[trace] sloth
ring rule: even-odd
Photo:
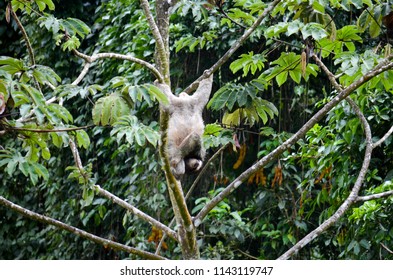
[[[202,137],[204,130],[204,124],[202,116],[202,112],[209,99],[212,87],[213,75],[210,75],[209,77],[201,81],[195,93],[191,96],[183,92],[178,96],[173,95],[168,85],[164,84],[158,84],[158,86],[164,94],[168,97],[169,105],[161,105],[162,109],[169,113],[167,154],[169,158],[171,171],[177,180],[181,179],[183,175],[199,171],[201,169],[206,152],[203,146]]]

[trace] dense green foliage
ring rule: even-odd
[[[80,84],[72,84],[83,69],[82,60],[73,54],[74,48],[86,54],[109,52],[131,55],[154,64],[154,41],[138,1],[129,0],[89,1],[13,0],[12,4],[29,37],[36,58],[33,66],[19,27],[6,8],[9,1],[0,5],[0,195],[24,207],[109,239],[154,252],[157,244],[151,240],[152,226],[95,193],[90,187],[96,183],[167,225],[173,218],[166,182],[157,148],[159,144],[158,104],[166,102],[165,97],[153,84],[154,78],[147,69],[129,60],[107,59],[95,61]],[[259,159],[280,145],[302,126],[314,113],[337,94],[327,78],[310,56],[304,60],[305,52],[314,51],[338,78],[341,85],[347,87],[390,54],[389,26],[383,24],[393,8],[393,1],[367,0],[336,1],[332,0],[288,1],[279,4],[235,54],[215,75],[214,92],[204,114],[206,123],[205,144],[211,157],[220,147],[227,145],[222,155],[211,163],[187,203],[194,215],[230,182]],[[198,232],[202,258],[223,259],[275,259],[335,212],[348,195],[362,166],[365,149],[364,128],[351,108],[344,100],[297,143],[286,150],[282,155],[249,178],[247,182],[216,206],[208,215]],[[179,0],[172,11],[170,31],[171,71],[172,86],[178,93],[199,76],[230,48],[266,5],[260,0],[215,1],[224,4],[215,6],[205,1]],[[300,259],[392,259],[393,241],[393,196],[358,202],[333,226],[295,256]],[[136,256],[108,249],[68,233],[25,218],[5,207],[0,207],[0,259],[103,259],[132,258]],[[393,126],[393,70],[383,73],[359,88],[351,96],[368,120],[376,142]],[[391,135],[374,153],[361,192],[361,196],[393,190],[393,144]],[[181,259],[181,251],[173,240],[167,239],[162,255],[174,259]],[[70,147],[70,139],[77,144],[84,169],[77,168]],[[186,193],[196,176],[189,176],[182,182]]]

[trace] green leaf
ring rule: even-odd
[[[90,145],[90,139],[86,131],[82,130],[78,130],[77,132],[76,130],[76,135],[78,147],[83,147],[87,150]]]
[[[207,105],[207,108],[210,108],[214,110],[218,110],[222,109],[226,107],[230,110],[232,110],[235,103],[236,102],[238,93],[236,89],[237,89],[235,85],[231,84],[227,84],[218,90],[214,95]]]
[[[348,25],[346,26],[345,26],[341,29],[337,31],[337,39],[341,41],[355,41],[362,42],[362,38],[356,34],[360,33],[356,25]]]
[[[43,85],[47,83],[47,82],[53,85],[53,86],[57,86],[58,82],[62,81],[61,80],[61,78],[49,67],[40,65],[36,65],[33,71],[33,76],[36,78],[39,83]]]
[[[381,22],[375,21],[377,20],[372,20],[370,23],[370,30],[369,28],[370,36],[373,38],[375,38],[379,36],[381,32]]]
[[[50,10],[54,10],[55,8],[55,7],[54,3],[50,0],[34,0],[34,1],[38,6],[40,11],[43,12],[41,11],[45,10],[45,9],[47,5]]]
[[[325,12],[325,7],[318,2],[320,1],[313,1],[312,6],[314,10],[322,14],[326,13]]]
[[[289,72],[291,78],[298,84],[301,82],[302,74],[300,70],[301,69],[294,69],[294,70]]]
[[[120,117],[116,123],[114,123],[114,127],[111,132],[111,136],[116,135],[117,141],[120,142],[124,136],[131,145],[135,143],[140,146],[145,146],[146,140],[151,143],[155,148],[157,144],[159,139],[159,133],[151,127],[142,124],[138,121],[137,117],[131,115]]]
[[[29,97],[25,92],[19,91],[14,91],[10,93],[14,101],[14,106],[17,107],[22,106],[20,105],[26,104],[31,102]],[[24,116],[24,114],[20,114],[23,116]]]
[[[38,174],[38,176],[44,179],[44,180],[48,180],[49,176],[49,173],[47,169],[41,164],[37,163],[33,163],[32,166],[34,170],[34,172]]]
[[[27,69],[24,65],[22,61],[11,57],[4,56],[0,56],[0,65],[4,65],[0,67],[1,70],[5,71],[11,75],[14,75],[15,73],[22,72],[26,71]]]
[[[58,104],[53,103],[46,106],[48,114],[47,115],[53,123],[60,124],[62,121],[66,123],[73,122],[73,118],[70,112],[64,107]]]
[[[41,27],[46,26],[44,27],[48,30],[52,30],[52,31],[54,35],[58,34],[58,32],[60,28],[60,24],[59,20],[52,15],[46,15],[46,14],[44,15],[38,19],[39,25]]]
[[[19,169],[23,174],[23,175],[27,177],[29,174],[29,165],[27,161],[25,160],[21,161],[19,161],[19,166],[18,164]]]
[[[165,105],[169,105],[169,101],[167,97],[160,89],[153,85],[149,84],[145,85],[142,86],[146,89],[147,89],[148,93],[153,97],[157,99],[161,104]]]
[[[18,163],[18,161],[14,158],[10,159],[7,165],[7,168],[6,169],[9,176],[12,176],[15,170]]]
[[[279,37],[281,33],[287,32],[288,26],[289,24],[287,23],[281,22],[279,23],[274,25],[266,29],[265,34],[266,37],[268,38]]]
[[[78,38],[74,35],[68,39],[62,46],[62,50],[64,51],[68,49],[68,51],[71,51],[75,49],[78,49],[80,45],[80,42]]]
[[[283,72],[279,74],[276,77],[276,81],[278,85],[279,86],[280,86],[285,83],[288,77],[288,72]]]
[[[236,220],[240,222],[242,222],[242,219],[238,211],[233,211],[235,212],[231,212],[230,215]]]
[[[159,136],[156,131],[153,130],[147,127],[144,128],[146,129],[142,129],[144,135],[148,142],[152,144],[155,148],[156,147],[158,142]]]
[[[78,19],[74,18],[66,18],[68,19],[64,19],[60,20],[60,29],[64,31],[68,31],[66,32],[72,36],[72,37],[77,34],[78,35],[83,39],[85,36],[91,32],[90,28],[82,21]]]
[[[327,37],[328,34],[327,33],[324,26],[320,24],[316,23],[307,23],[301,30],[303,38],[304,39],[308,39],[306,38],[310,37],[318,41],[319,40],[323,38]]]
[[[29,96],[33,102],[35,106],[45,106],[45,99],[43,95],[40,91],[33,87],[27,84],[21,84],[21,86]]]
[[[52,139],[52,143],[58,148],[61,148],[63,144],[62,137],[59,136],[58,133],[55,132],[51,132],[50,135]]]
[[[288,25],[287,32],[287,36],[298,33],[303,27],[304,25],[304,23],[303,23],[297,19],[293,21],[291,21]]]
[[[209,124],[205,126],[205,129],[204,134],[207,135],[213,135],[218,136],[219,134],[223,129],[220,125],[216,124],[212,123],[214,124]]]
[[[231,63],[230,68],[233,73],[235,73],[240,70],[243,70],[243,76],[247,76],[248,72],[250,72],[254,75],[255,74],[257,70],[262,70],[264,66],[264,62],[266,62],[267,61],[263,55],[261,54],[254,55],[253,51],[248,53],[249,54],[242,54],[239,59],[238,59]]]
[[[114,93],[108,96],[100,98],[96,103],[93,109],[92,116],[93,114],[93,121],[95,125],[111,125],[117,121],[120,117],[125,115],[129,115],[130,111],[129,105],[125,99],[119,94]]]
[[[253,106],[258,114],[258,115],[262,120],[263,123],[266,124],[268,120],[268,114],[271,119],[275,116],[273,115],[278,115],[278,111],[276,107],[271,103],[265,100],[259,98],[252,101],[254,106]]]

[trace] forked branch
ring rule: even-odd
[[[141,65],[145,67],[151,71],[154,75],[158,81],[163,82],[164,78],[158,70],[151,64],[143,60],[134,57],[129,55],[125,55],[114,53],[101,53],[95,54],[91,56],[86,55],[76,50],[73,50],[73,53],[77,56],[85,60],[85,62],[86,62],[82,71],[78,77],[72,84],[75,85],[79,84],[88,72],[89,69],[92,63],[97,60],[102,59],[118,59],[130,61]]]
[[[316,124],[334,107],[358,88],[376,76],[384,72],[393,68],[393,62],[389,61],[392,57],[385,59],[363,76],[346,88],[342,90],[330,101],[322,108],[297,132],[290,138],[282,144],[244,172],[230,184],[219,194],[210,201],[198,214],[195,218],[195,225],[199,226],[208,213],[221,201],[236,189],[254,173],[261,168],[275,159],[299,140],[306,135],[307,132]]]
[[[122,207],[143,220],[155,226],[160,229],[164,232],[170,237],[178,242],[177,233],[172,230],[168,227],[158,221],[135,207],[111,193],[105,190],[98,185],[95,185],[93,188],[102,196],[108,199]],[[76,167],[82,172],[84,170],[80,156],[77,148],[74,141],[70,140],[69,144],[75,161]]]
[[[347,97],[347,101],[355,112],[360,120],[363,126],[365,132],[366,140],[366,149],[362,166],[358,176],[354,185],[349,195],[345,201],[341,205],[334,214],[325,221],[318,227],[308,234],[282,255],[278,259],[284,260],[289,258],[317,237],[340,219],[354,202],[356,202],[361,187],[364,181],[371,159],[373,147],[371,130],[369,125],[366,119],[357,105],[353,100]]]

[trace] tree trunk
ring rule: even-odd
[[[186,205],[184,194],[179,180],[178,182],[171,173],[166,151],[167,139],[167,132],[169,117],[168,113],[161,109],[160,116],[161,144],[160,155],[164,162],[164,167],[167,179],[167,183],[169,188],[169,193],[178,229],[179,242],[183,255],[183,259],[199,259],[200,257],[196,239],[196,230]],[[156,48],[155,59],[158,68],[164,78],[166,84],[170,86],[169,39],[169,8],[177,1],[172,1],[171,4],[166,0],[156,0],[156,24],[161,38],[156,38]]]

